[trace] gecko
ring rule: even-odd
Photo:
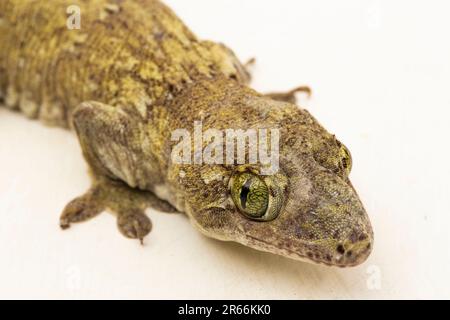
[[[308,93],[309,87],[301,87],[285,93],[259,93],[250,87],[251,76],[247,66],[224,44],[198,39],[167,5],[157,0],[37,0],[1,0],[0,8],[0,105],[48,125],[66,128],[76,133],[89,169],[92,185],[86,192],[68,203],[62,211],[59,223],[64,230],[75,224],[89,220],[106,211],[116,215],[118,229],[125,237],[142,241],[151,232],[152,224],[146,213],[148,208],[170,213],[180,212],[186,214],[194,227],[208,237],[223,241],[236,242],[251,248],[297,260],[334,267],[351,267],[363,263],[372,252],[374,236],[369,217],[349,178],[352,166],[351,154],[344,144],[328,131],[305,109],[296,104],[295,93],[302,91]],[[251,129],[275,128],[279,131],[278,170],[271,174],[262,174],[263,163],[227,163],[223,164],[183,163],[173,161],[173,149],[177,142],[173,140],[172,133],[181,128],[192,131],[199,120],[204,130]],[[68,28],[72,12],[67,8],[78,9],[79,28]]]

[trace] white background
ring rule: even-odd
[[[63,233],[58,227],[58,217],[65,203],[89,188],[87,168],[74,135],[61,129],[48,128],[0,107],[0,298],[285,298],[302,299],[325,298],[450,298],[449,280],[450,252],[449,158],[450,58],[450,8],[447,1],[379,1],[373,0],[333,1],[253,0],[166,0],[199,37],[225,42],[244,60],[256,56],[253,86],[262,91],[286,90],[298,85],[309,84],[314,90],[313,99],[300,102],[330,131],[347,144],[354,156],[352,179],[372,219],[376,240],[374,252],[365,264],[356,268],[343,270],[305,264],[248,249],[239,245],[210,240],[197,233],[184,215],[168,215],[149,210],[155,228],[143,247],[123,238],[116,229],[115,218],[107,213]]]

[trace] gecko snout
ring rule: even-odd
[[[373,231],[367,213],[351,183],[347,178],[342,178],[327,171],[323,171],[313,176],[312,181],[315,198],[310,208],[309,214],[303,216],[303,231],[309,230],[312,256],[308,256],[317,262],[340,267],[349,267],[359,265],[368,259],[373,247]]]
[[[355,266],[360,264],[367,260],[372,250],[373,244],[373,236],[366,232],[361,232],[359,233],[355,232],[344,242],[337,245],[335,249],[335,255],[334,253],[332,264],[344,267]]]

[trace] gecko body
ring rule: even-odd
[[[75,129],[92,176],[92,187],[84,194],[70,202],[63,211],[60,223],[65,230],[75,223],[87,220],[106,210],[116,213],[119,230],[128,238],[143,240],[153,226],[144,212],[149,206],[165,212],[179,211],[187,214],[195,227],[208,236],[220,240],[237,242],[250,247],[295,259],[341,267],[355,266],[366,260],[373,247],[373,233],[368,216],[348,177],[351,169],[351,156],[347,149],[336,137],[325,130],[310,113],[294,104],[293,93],[263,95],[248,87],[250,75],[231,50],[222,44],[199,40],[167,6],[156,0],[100,0],[96,1],[66,0],[39,1],[3,0],[0,4],[0,99],[7,108],[20,111],[28,117],[50,125]],[[231,128],[245,131],[272,128],[279,130],[279,170],[270,175],[263,174],[261,163],[233,164],[178,163],[173,160],[174,141],[173,133],[181,129],[192,133],[199,121],[204,131],[225,132]],[[72,30],[67,27],[67,8],[74,5],[80,8],[81,24],[79,29]],[[207,146],[207,141],[201,141],[201,150]]]

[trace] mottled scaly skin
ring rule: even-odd
[[[38,118],[50,124],[68,125],[71,113],[80,102],[91,100],[99,101],[114,106],[127,105],[145,119],[156,101],[170,98],[188,84],[204,77],[211,78],[220,75],[246,82],[247,74],[231,51],[219,44],[198,40],[182,22],[161,2],[152,0],[122,1],[101,0],[95,1],[61,1],[1,0],[0,5],[0,41],[2,45],[0,55],[0,77],[1,91],[7,95],[6,104],[11,108],[18,108],[29,117]],[[68,30],[66,8],[75,4],[81,8],[81,30]]]
[[[200,231],[213,238],[238,242],[253,248],[301,260],[341,267],[357,265],[367,258],[373,246],[373,234],[367,214],[348,178],[348,158],[343,157],[343,145],[306,111],[290,103],[273,99],[289,100],[280,95],[264,96],[247,87],[249,75],[233,53],[223,45],[197,39],[168,7],[155,0],[42,1],[2,0],[0,4],[0,96],[8,108],[21,110],[27,117],[39,119],[48,124],[75,128],[85,156],[92,170],[93,186],[87,193],[68,204],[61,217],[61,226],[66,229],[72,223],[86,220],[107,209],[117,214],[119,229],[125,236],[142,240],[152,227],[143,211],[150,206],[166,211],[184,211]],[[202,120],[204,130],[280,128],[280,172],[266,179],[270,192],[282,204],[280,214],[273,220],[264,222],[252,220],[239,212],[230,195],[230,181],[236,173],[248,170],[259,175],[259,166],[217,165],[179,165],[171,162],[171,151],[176,143],[170,140],[173,130],[183,128],[193,132],[194,121]],[[68,6],[74,4],[81,8],[81,30],[69,30],[66,25]]]

